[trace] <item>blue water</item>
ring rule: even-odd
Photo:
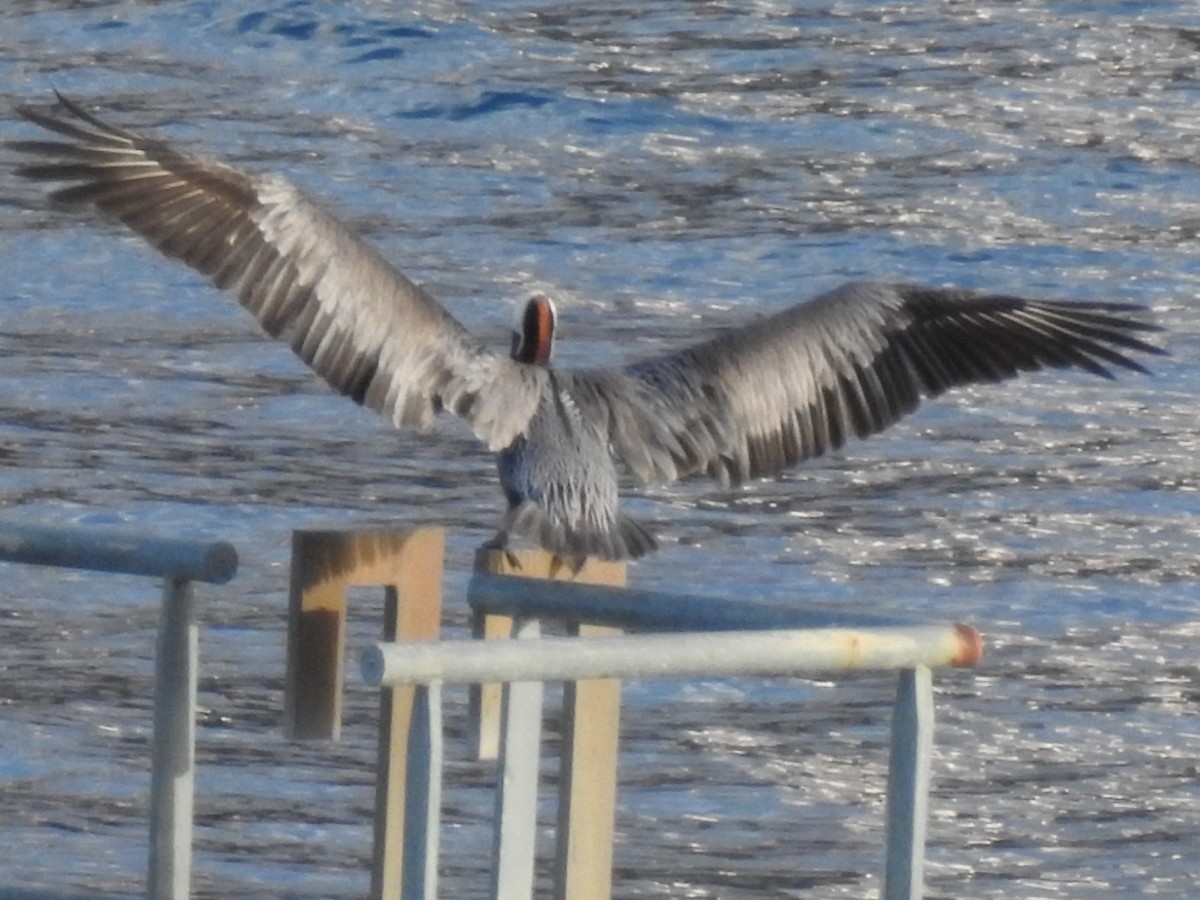
[[[514,302],[539,289],[559,298],[565,334],[559,362],[588,365],[631,359],[782,307],[854,277],[896,277],[1039,296],[1141,302],[1164,328],[1171,358],[1113,383],[1061,373],[953,394],[877,438],[734,495],[700,483],[649,491],[628,503],[662,535],[665,550],[632,570],[638,585],[975,623],[988,637],[987,659],[977,671],[941,674],[928,875],[931,897],[1081,898],[1200,895],[1194,860],[1200,840],[1196,452],[1200,198],[1200,14],[1190,3],[752,4],[645,2],[633,6],[480,2],[238,4],[182,0],[155,4],[19,2],[0,8],[0,107],[48,98],[51,87],[107,109],[111,118],[258,171],[280,170],[317,194],[480,334],[504,347]],[[234,304],[107,222],[47,208],[38,189],[3,177],[0,197],[0,502],[11,519],[128,526],[232,540],[244,562],[232,585],[205,590],[196,896],[361,897],[367,885],[374,696],[351,675],[345,740],[337,746],[287,744],[279,734],[289,532],[314,525],[437,523],[448,527],[449,597],[461,590],[474,548],[492,533],[500,503],[489,457],[452,421],[430,435],[399,434],[324,389],[282,348],[264,342]],[[866,677],[845,683],[633,685],[629,689],[616,877],[618,897],[876,897],[890,682]],[[142,880],[155,587],[132,580],[8,568],[0,613],[0,886],[137,894]],[[460,756],[449,770],[443,878],[447,896],[483,896],[488,837],[487,773]],[[3,136],[32,134],[10,113],[0,113]],[[353,637],[361,646],[377,627],[364,615]],[[465,621],[462,601],[449,600],[452,627]]]

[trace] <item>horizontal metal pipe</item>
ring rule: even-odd
[[[445,641],[434,643],[382,643],[363,652],[362,669],[366,682],[377,685],[575,680],[606,677],[633,678],[791,674],[845,670],[890,669],[975,665],[983,651],[979,633],[967,625],[868,629],[843,628],[661,635],[645,634],[611,637],[549,638],[533,641]]]
[[[716,631],[844,627],[867,628],[920,624],[882,616],[848,616],[833,604],[822,607],[806,599],[803,608],[784,608],[739,598],[735,603],[726,598],[647,591],[637,589],[509,576],[475,574],[468,585],[468,602],[477,613],[578,621],[615,626],[634,631]]]
[[[228,582],[236,572],[239,560],[233,546],[225,542],[205,542],[162,538],[145,534],[114,529],[78,527],[66,527],[0,523],[0,560],[29,564],[195,581],[218,584]]]

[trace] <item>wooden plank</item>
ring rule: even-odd
[[[469,749],[474,758],[480,761],[498,759],[500,746],[500,724],[502,708],[502,687],[499,683],[471,684],[468,693]],[[474,571],[500,575],[525,575],[529,577],[548,578],[552,556],[539,551],[521,552],[508,552],[483,546],[476,551]],[[500,639],[512,637],[514,619],[506,615],[473,615],[472,626],[473,637],[479,639]],[[525,565],[533,567],[526,572]]]
[[[621,683],[616,679],[595,679],[564,684],[563,744],[558,799],[554,877],[555,900],[609,900],[611,894],[615,813],[619,748]],[[625,564],[591,560],[582,573],[588,583],[624,587],[628,578]],[[619,634],[621,629],[572,622],[570,630],[582,637]]]
[[[588,558],[577,572],[554,555],[542,550],[504,551],[486,547],[477,550],[474,571],[480,573],[614,586],[622,586],[626,583],[625,564]],[[471,685],[469,692],[470,752],[479,760],[496,759],[499,746],[500,684]],[[490,614],[473,616],[473,637],[486,639],[510,637],[512,629],[512,617],[505,615]]]
[[[614,679],[569,683],[564,686],[563,753],[560,770],[554,874],[555,897],[579,900],[610,897],[619,733],[620,683]],[[589,558],[577,572],[550,553],[538,550],[516,552],[513,560],[503,551],[483,549],[476,554],[476,572],[481,572],[621,587],[627,583],[625,564]],[[500,696],[500,685],[486,684],[471,687],[471,721],[473,725],[473,748],[479,759],[494,758],[498,749]],[[477,616],[474,629],[477,637],[506,637],[511,633],[512,619],[506,615]],[[568,622],[568,630],[580,636],[621,633],[618,629]]]
[[[886,854],[883,900],[921,900],[924,884],[924,851],[934,723],[932,676],[929,666],[918,667],[900,671],[893,716],[887,799]]]
[[[290,603],[285,690],[285,735],[295,740],[340,738],[344,658],[344,642],[346,607],[346,584],[338,582],[323,582],[303,587],[306,582],[303,574],[297,575],[297,566],[303,571],[305,555],[302,546],[294,543]]]
[[[615,678],[564,683],[563,738],[558,798],[554,879],[554,895],[557,900],[609,900],[611,893],[619,740],[621,682]],[[575,630],[582,636],[620,633],[619,629],[602,626],[579,625]]]
[[[383,640],[435,640],[440,634],[444,534],[441,529],[426,528],[407,531],[300,531],[294,532],[285,699],[285,729],[292,738],[337,738],[340,734],[348,587],[379,586],[384,592]],[[431,721],[413,721],[413,704],[418,688],[405,686],[381,690],[371,897],[401,896],[405,859],[405,816],[416,816],[427,824],[422,830],[423,853],[433,854],[419,861],[436,880],[437,827],[427,817],[439,815],[436,785],[440,785],[440,734],[433,736]],[[411,798],[417,809],[408,809],[407,780],[410,774],[421,789]],[[422,716],[440,715],[440,705],[436,711],[422,709]],[[436,884],[421,874],[421,885]]]
[[[497,683],[471,684],[468,689],[468,751],[477,761],[498,759],[500,743],[500,725],[502,696],[501,685]],[[499,639],[511,637],[513,622],[512,617],[501,615],[472,614],[472,636],[476,639]]]
[[[427,689],[408,686],[382,690],[380,700],[380,728],[378,741],[371,898],[434,897],[436,889],[441,766],[440,691],[431,699]],[[385,584],[384,640],[435,640],[440,636],[444,531],[430,528],[406,533],[401,542],[387,541],[388,565],[376,558],[369,576],[372,581]],[[406,835],[406,822],[416,827],[418,833]]]
[[[297,531],[293,534],[287,664],[285,686],[285,734],[294,739],[337,739],[340,734],[347,587],[356,586],[386,586],[401,583],[405,566],[415,561],[414,570],[420,568],[421,554],[435,553],[440,598],[440,551],[420,541],[434,540],[439,548],[444,540],[439,529],[421,529],[412,531],[374,531],[328,530]],[[415,607],[404,615],[417,615]],[[435,613],[427,611],[421,614],[431,618]],[[436,532],[437,537],[419,537]],[[440,617],[440,600],[435,615]]]

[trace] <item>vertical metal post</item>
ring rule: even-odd
[[[403,833],[404,848],[401,881],[401,900],[435,900],[437,893],[443,749],[441,684],[437,682],[415,688],[412,701],[407,752],[407,773]]]
[[[198,632],[195,618],[193,589],[190,581],[168,577],[165,581],[156,648],[150,825],[150,850],[147,895],[152,900],[186,900],[190,893],[194,783],[194,752],[198,659]]]
[[[883,900],[921,900],[924,883],[924,850],[933,738],[934,713],[931,671],[926,665],[900,671],[893,715],[887,801],[886,858]]]
[[[537,793],[540,758],[541,722],[544,687],[541,681],[505,682],[503,689],[499,783],[497,787],[491,897],[495,900],[516,900],[533,896],[537,814]],[[520,639],[535,639],[540,636],[540,623],[536,620],[519,620],[514,623],[513,637]]]

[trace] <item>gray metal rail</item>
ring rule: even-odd
[[[28,564],[219,584],[228,582],[236,573],[238,562],[236,550],[226,542],[204,542],[164,538],[154,535],[123,530],[0,523],[0,560]]]
[[[193,581],[217,584],[228,582],[237,572],[237,551],[229,543],[180,540],[121,530],[0,523],[0,561],[163,578],[162,605],[156,644],[150,821],[150,842],[147,896],[153,900],[185,900],[190,895],[194,786],[195,725],[198,664],[198,639]]]

